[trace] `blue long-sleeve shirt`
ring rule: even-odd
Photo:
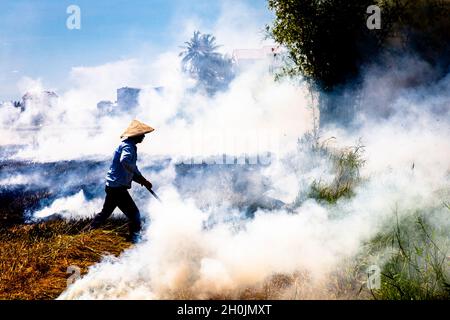
[[[135,143],[129,139],[125,139],[117,148],[114,153],[113,160],[109,170],[106,176],[106,185],[110,187],[124,187],[131,188],[131,183],[135,176],[142,176],[136,164],[137,160],[137,148]]]

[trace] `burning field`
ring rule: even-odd
[[[231,8],[223,3],[219,18],[210,29],[224,38],[225,50],[248,42],[262,50],[235,50],[232,58],[217,50],[214,36],[190,30],[181,55],[178,45],[154,55],[153,59],[131,58],[89,67],[71,67],[69,88],[52,93],[39,78],[24,77],[20,82],[21,91],[27,92],[19,102],[0,103],[0,299],[387,299],[424,300],[450,299],[450,73],[447,41],[432,52],[407,42],[405,52],[396,47],[400,39],[376,33],[385,41],[374,58],[348,55],[336,62],[339,52],[328,57],[327,47],[314,45],[329,33],[314,34],[310,50],[315,56],[294,56],[295,46],[282,34],[284,1],[268,1],[276,16],[269,30],[273,39],[262,44],[260,30],[264,23],[250,7]],[[161,203],[136,182],[130,190],[142,217],[141,240],[134,245],[127,240],[127,219],[118,208],[100,229],[87,228],[95,214],[101,210],[105,196],[105,178],[121,133],[132,119],[139,119],[155,128],[138,147],[138,169],[151,181]],[[198,43],[211,48],[201,59],[193,54]],[[448,28],[424,31],[448,40]],[[420,40],[417,24],[411,23],[416,33],[408,34],[408,41]],[[285,66],[307,61],[287,72],[279,65],[290,59]],[[355,58],[360,64],[350,69],[348,57]],[[390,1],[378,1],[379,6],[389,6]],[[253,12],[252,19],[241,12]]]
[[[2,164],[2,180],[10,179],[2,187],[1,198],[3,218],[1,237],[2,298],[13,299],[83,298],[232,299],[448,299],[448,237],[449,193],[445,162],[441,162],[444,175],[427,171],[432,164],[435,169],[441,159],[432,159],[429,152],[424,152],[421,160],[417,155],[398,166],[370,172],[369,144],[340,148],[331,146],[331,140],[317,144],[308,133],[298,144],[298,149],[286,158],[270,164],[200,164],[178,163],[170,159],[141,161],[150,165],[140,167],[162,185],[156,189],[164,202],[158,204],[139,188],[134,187],[131,192],[145,215],[144,240],[135,246],[126,241],[126,221],[119,211],[102,230],[84,231],[95,212],[101,208],[103,177],[108,162],[87,160],[44,162],[6,161]],[[79,267],[82,277],[67,287],[67,267]],[[380,272],[380,288],[368,289],[371,267]],[[414,143],[422,148],[436,148],[418,134]],[[297,189],[294,195],[288,195],[291,188]],[[391,159],[402,154],[391,152]],[[381,144],[386,149],[388,140]]]

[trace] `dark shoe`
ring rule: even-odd
[[[139,233],[134,233],[130,235],[129,236],[127,240],[133,244],[137,244],[141,239]]]

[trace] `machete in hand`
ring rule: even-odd
[[[151,188],[147,188],[147,189],[159,202],[163,202],[161,200],[157,195]]]

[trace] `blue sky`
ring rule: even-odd
[[[182,20],[193,18],[201,21],[201,25],[207,27],[214,24],[221,15],[224,6],[245,5],[257,14],[262,29],[265,22],[270,21],[272,14],[267,8],[266,0],[224,0],[220,1],[208,0],[80,0],[0,0],[0,100],[18,99],[22,94],[17,87],[17,83],[22,77],[40,78],[46,86],[66,90],[68,74],[73,66],[93,66],[122,59],[133,58],[139,53],[146,52],[151,55],[159,51],[176,49],[175,42]],[[70,4],[78,5],[81,10],[81,30],[70,30],[66,28],[66,21],[69,15],[65,11]]]

